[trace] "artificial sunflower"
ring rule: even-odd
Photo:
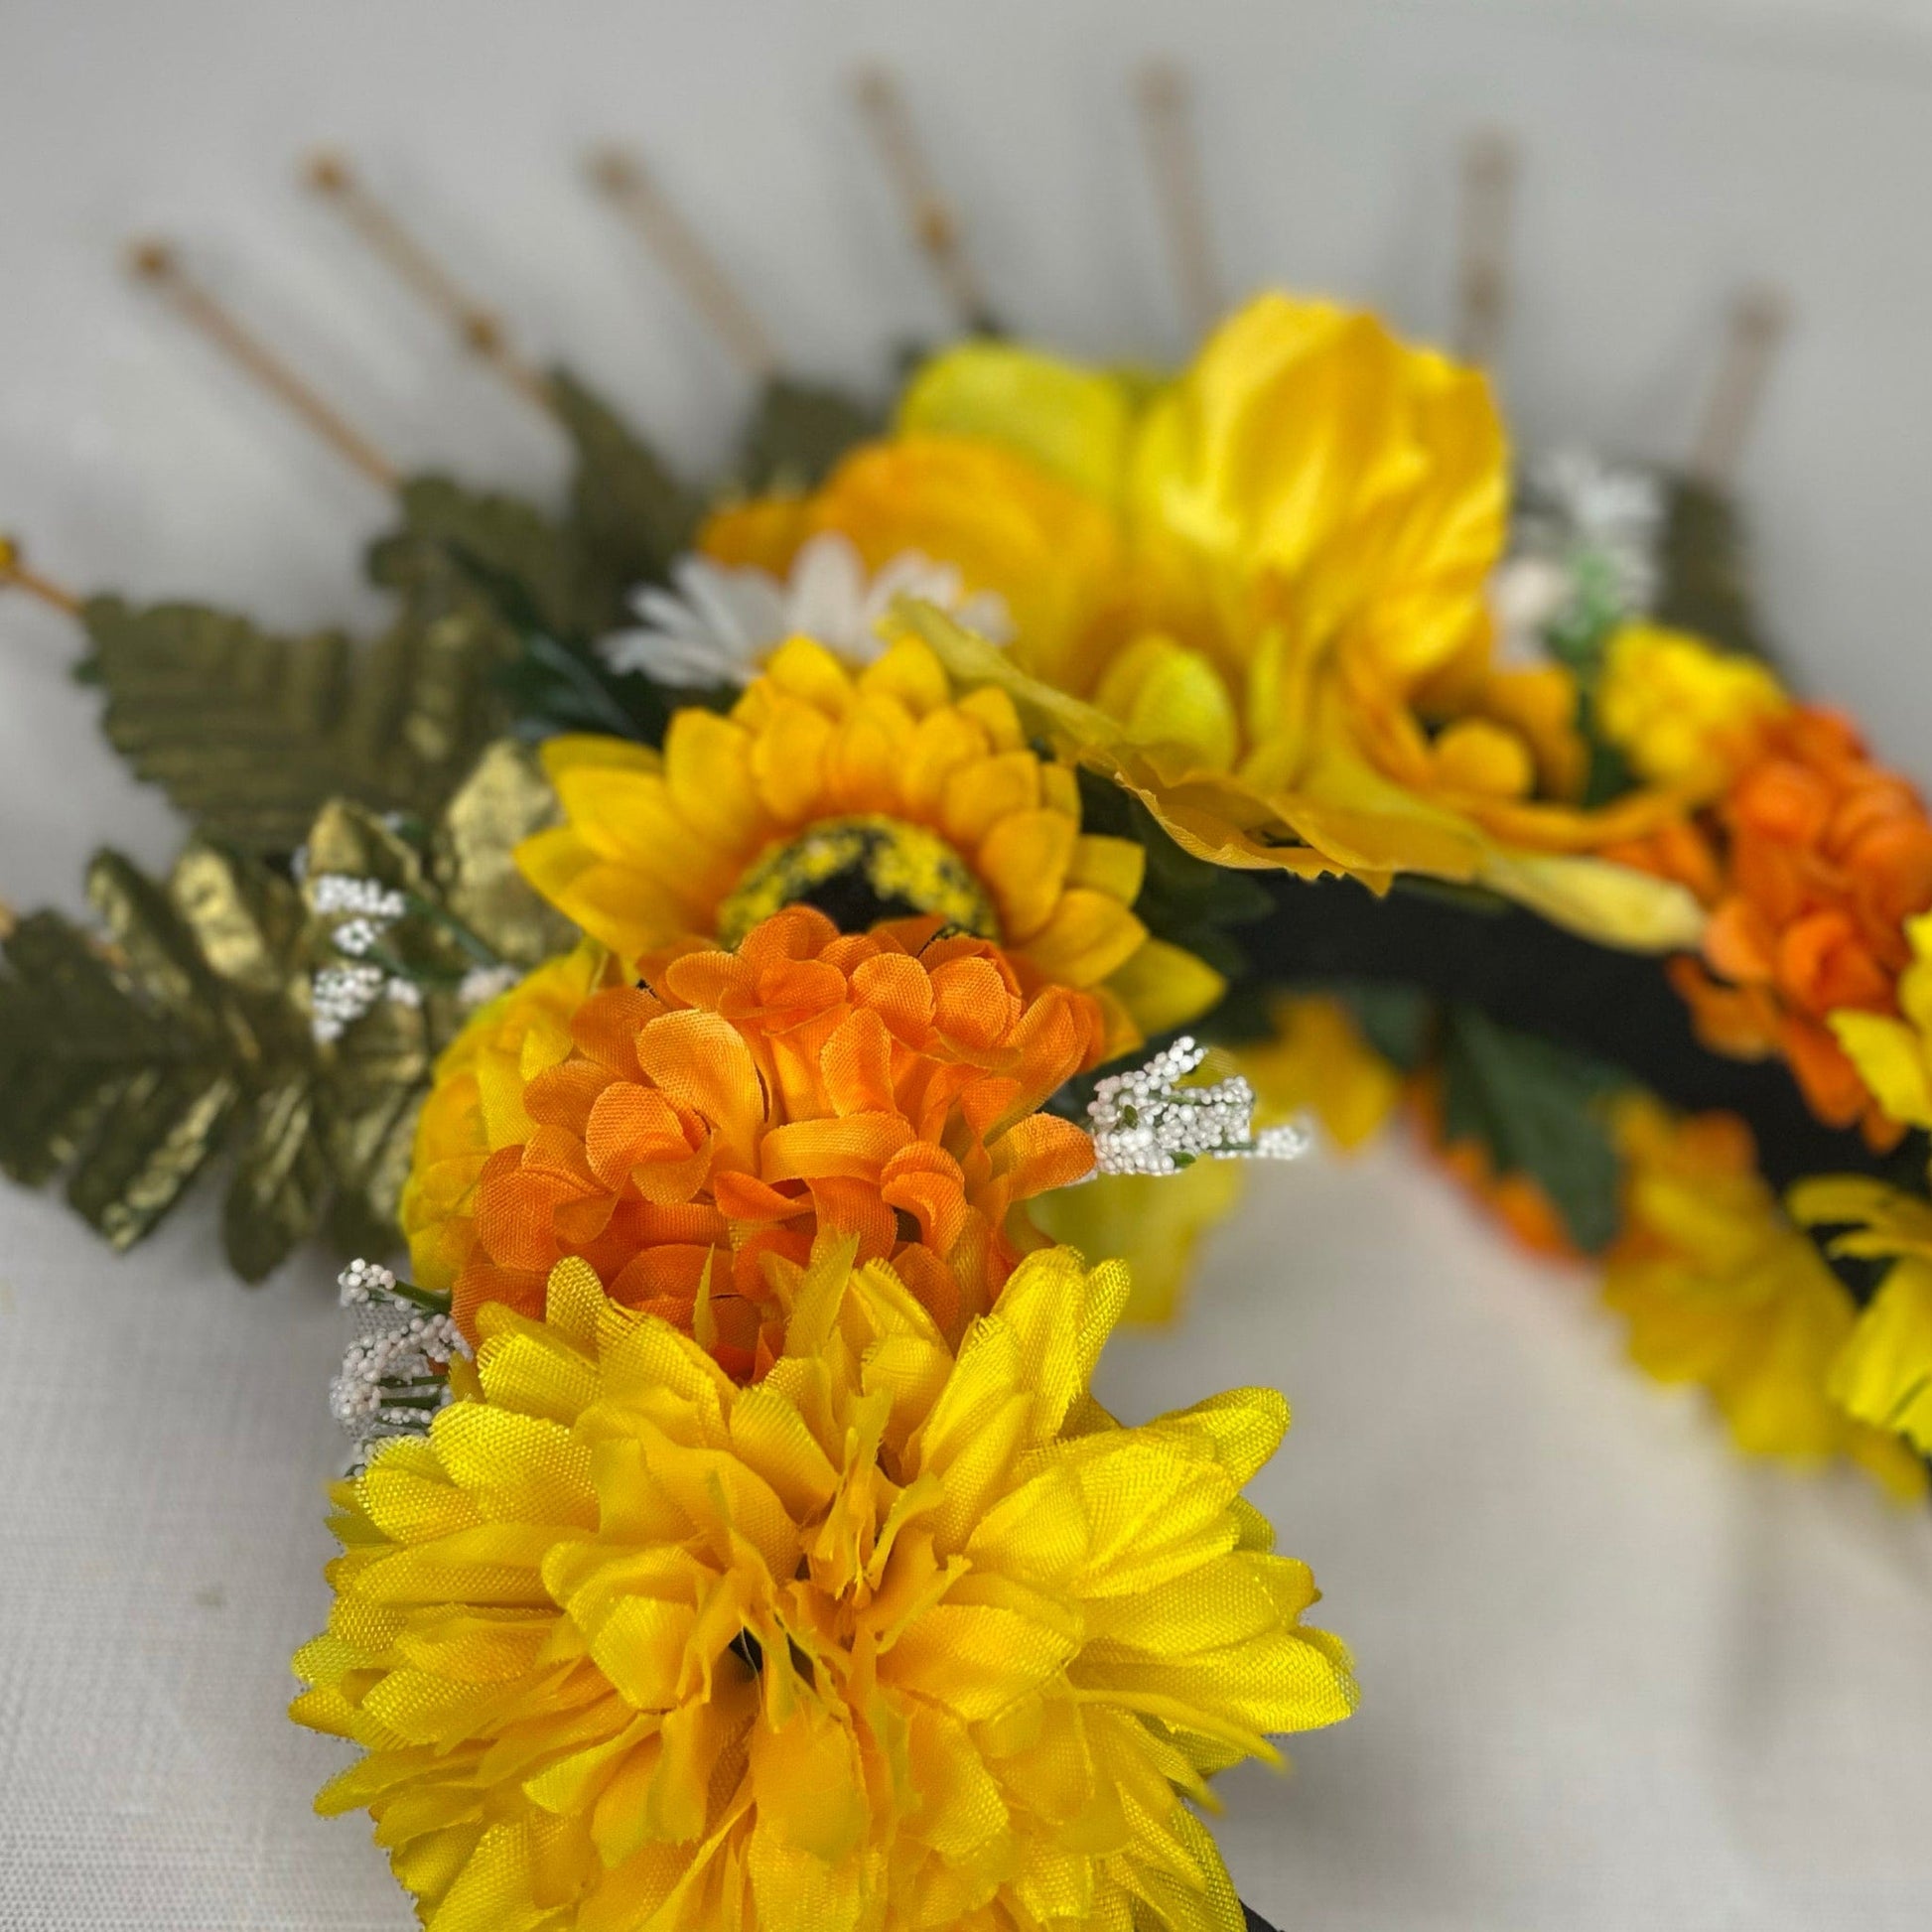
[[[1571,673],[1556,664],[1516,670],[1495,662],[1486,585],[1504,545],[1508,493],[1506,441],[1483,373],[1396,340],[1374,316],[1270,293],[1230,317],[1177,379],[1161,385],[1079,369],[1005,344],[972,344],[944,353],[915,376],[901,402],[897,437],[854,452],[812,497],[756,501],[715,516],[701,542],[718,561],[783,574],[798,547],[831,531],[849,538],[872,569],[909,552],[954,565],[969,592],[999,597],[1013,639],[999,650],[934,611],[914,620],[961,676],[1006,688],[1071,752],[1137,790],[1178,842],[1201,857],[1241,867],[1351,873],[1380,889],[1402,870],[1488,884],[1600,940],[1655,949],[1692,942],[1702,914],[1683,889],[1593,855],[1683,814],[1681,789],[1657,784],[1591,810],[1579,804],[1587,764]]]
[[[763,1371],[779,1347],[784,1311],[768,1273],[774,1257],[800,1263],[823,1228],[855,1236],[861,1260],[889,1259],[951,1339],[990,1305],[1023,1252],[1039,1241],[1019,1209],[1033,1196],[1082,1177],[1094,1162],[1090,1138],[1070,1122],[1035,1111],[1069,1077],[1097,1063],[1104,1048],[1100,1009],[1090,996],[1055,985],[1027,990],[1000,949],[926,917],[842,936],[822,911],[795,904],[758,925],[731,951],[695,947],[641,960],[641,982],[617,973],[593,947],[540,972],[476,1019],[443,1059],[424,1112],[401,1215],[419,1285],[450,1294],[461,1330],[474,1336],[481,1307],[494,1301],[535,1315],[556,1262],[584,1257],[618,1301],[672,1319],[741,1376]]]
[[[1219,998],[1224,982],[1204,961],[1150,935],[1133,911],[1147,858],[1138,842],[1083,832],[1075,772],[1030,747],[1011,699],[994,688],[959,695],[932,650],[907,636],[860,670],[805,637],[784,643],[726,716],[695,708],[674,714],[661,754],[618,738],[561,737],[543,748],[568,822],[522,843],[517,862],[536,890],[622,959],[692,936],[733,946],[761,918],[792,902],[813,902],[857,930],[884,916],[925,914],[1002,946],[1029,988],[1049,983],[1091,991],[1107,1014],[1110,1054],[1193,1018]]]
[[[1089,1374],[1128,1291],[1124,1271],[1059,1249],[1029,1257],[954,1350],[893,1269],[827,1237],[802,1264],[774,1257],[769,1278],[789,1311],[784,1353],[746,1388],[669,1323],[611,1302],[586,1264],[566,1260],[549,1277],[542,1320],[485,1308],[475,1368],[427,1435],[385,1445],[338,1495],[331,1628],[298,1653],[297,1721],[355,1741],[365,1753],[318,1798],[325,1813],[366,1808],[429,1932],[702,1932],[753,1925],[797,1932],[991,1932],[1072,1925],[1152,1932],[1242,1932],[1244,1916],[1211,1838],[1188,1804],[1210,1802],[1206,1776],[1246,1756],[1279,1761],[1272,1737],[1346,1718],[1355,1698],[1342,1645],[1299,1620],[1317,1592],[1239,1490],[1279,1445],[1288,1412],[1272,1392],[1238,1390],[1135,1428],[1120,1428],[1087,1394]]]

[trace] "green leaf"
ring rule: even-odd
[[[1154,935],[1196,954],[1231,980],[1246,974],[1250,962],[1230,929],[1266,916],[1275,903],[1267,889],[1239,870],[1211,865],[1183,851],[1164,830],[1135,793],[1083,767],[1078,770],[1083,829],[1090,833],[1129,839],[1141,845],[1148,856],[1145,877],[1133,909]]]
[[[338,631],[280,638],[239,617],[193,605],[133,606],[113,597],[90,600],[82,615],[92,648],[81,670],[106,690],[103,730],[140,777],[158,784],[208,837],[258,855],[291,852],[322,802],[341,792],[361,797],[375,807],[433,815],[483,746],[501,729],[505,707],[493,677],[514,651],[514,639],[468,583],[440,559],[419,554],[398,564],[390,580],[405,593],[403,610],[385,633],[360,646]]]
[[[430,870],[447,910],[506,961],[530,968],[572,943],[574,928],[526,883],[514,862],[514,848],[525,839],[562,821],[562,807],[534,752],[526,745],[501,740],[486,750],[449,804],[430,842]]]
[[[1421,1067],[1434,1045],[1437,1029],[1437,1007],[1434,998],[1422,988],[1391,981],[1352,981],[1331,988],[1349,1009],[1368,1043],[1403,1074],[1412,1074]]]
[[[522,499],[498,492],[474,490],[442,475],[423,475],[404,482],[399,492],[404,521],[400,533],[378,542],[371,551],[370,569],[377,582],[399,586],[421,565],[421,549],[446,556],[508,623],[519,629],[532,626],[565,635],[600,629],[608,614],[585,597],[583,552],[575,533]]]
[[[648,446],[603,400],[565,368],[550,373],[551,392],[575,447],[577,462],[571,487],[571,515],[586,606],[598,608],[597,629],[613,627],[626,616],[626,594],[635,584],[663,579],[674,556],[689,543],[701,509]]]
[[[257,1282],[323,1226],[363,1253],[390,1249],[417,1117],[436,1056],[466,1018],[456,990],[466,970],[483,960],[529,966],[568,942],[568,931],[513,870],[513,844],[555,818],[557,802],[527,747],[503,743],[483,756],[442,818],[413,837],[363,804],[333,800],[318,816],[305,842],[313,872],[373,877],[408,894],[413,908],[383,939],[425,975],[420,1005],[381,1001],[331,1044],[317,1044],[309,1021],[310,970],[333,954],[295,887],[260,861],[203,838],[191,840],[164,883],[110,852],[95,859],[87,885],[107,937],[91,938],[52,912],[25,918],[7,938],[0,993],[0,1169],[33,1185],[67,1171],[69,1201],[117,1248],[146,1235],[214,1161],[232,1159],[222,1215],[224,1249],[237,1274]]]
[[[852,447],[882,431],[883,419],[875,408],[845,392],[776,376],[763,387],[745,436],[739,469],[746,487],[756,491],[802,490],[814,487]]]
[[[1762,657],[1770,656],[1756,622],[1749,583],[1749,554],[1735,499],[1692,478],[1680,476],[1667,480],[1667,505],[1660,560],[1661,584],[1654,614],[1660,622],[1696,632],[1731,650]]]
[[[316,1080],[306,1071],[293,1071],[253,1096],[222,1214],[224,1247],[231,1264],[245,1281],[261,1281],[319,1229],[335,1177],[320,1126]]]
[[[136,1072],[183,1051],[183,1042],[135,997],[125,973],[111,966],[81,931],[57,914],[43,911],[22,919],[5,941],[6,973],[0,976],[0,1090],[7,1098],[0,1110],[0,1168],[18,1183],[41,1185],[71,1163],[105,1112],[121,1098]]]
[[[1537,1182],[1556,1207],[1579,1248],[1593,1253],[1606,1247],[1618,1229],[1620,1167],[1601,1105],[1607,1095],[1629,1083],[1618,1071],[1550,1041],[1503,1027],[1475,1008],[1451,1007],[1445,1013],[1442,1051],[1445,1133],[1449,1142],[1476,1140],[1498,1173],[1524,1173]]]

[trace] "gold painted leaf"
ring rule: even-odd
[[[701,509],[656,456],[605,401],[565,368],[550,371],[550,390],[577,453],[570,499],[570,528],[576,541],[582,610],[595,633],[626,621],[625,594],[638,583],[663,579],[676,552],[688,546]]]
[[[523,839],[562,821],[561,806],[532,747],[505,739],[487,748],[446,808],[431,843],[431,866],[447,909],[506,960],[528,968],[571,944],[575,933],[567,920],[536,894],[515,867],[512,852]]]
[[[752,491],[802,490],[817,485],[851,447],[881,432],[884,425],[880,412],[843,391],[778,376],[761,390],[743,444],[740,465],[744,485]]]
[[[103,730],[140,777],[158,784],[201,830],[243,851],[272,855],[294,849],[320,805],[334,794],[351,794],[376,807],[433,815],[484,743],[501,728],[505,707],[495,674],[515,653],[515,639],[488,604],[448,560],[422,550],[394,559],[389,581],[404,594],[403,608],[389,628],[365,645],[333,631],[290,638],[269,634],[242,618],[191,604],[138,607],[112,597],[90,599],[82,613],[91,647],[80,673],[106,690]]]
[[[147,1234],[214,1161],[231,1164],[221,1218],[226,1257],[243,1280],[259,1281],[322,1228],[351,1252],[378,1253],[394,1248],[397,1205],[433,1061],[467,1017],[463,980],[478,965],[527,967],[568,943],[569,931],[517,876],[510,856],[516,841],[556,819],[558,803],[529,748],[502,742],[485,751],[437,822],[408,824],[357,802],[328,801],[304,841],[310,883],[331,872],[374,879],[405,894],[409,911],[386,933],[422,989],[414,1005],[384,997],[329,1043],[318,1043],[311,1025],[311,972],[340,957],[295,885],[263,861],[205,837],[192,838],[164,882],[149,878],[118,853],[97,856],[87,884],[105,934],[91,937],[52,912],[30,915],[7,937],[0,991],[0,1170],[31,1185],[67,1172],[70,1203],[118,1249]]]

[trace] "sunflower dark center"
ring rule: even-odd
[[[718,910],[719,937],[725,945],[735,946],[754,926],[789,904],[809,904],[826,913],[843,932],[863,932],[883,920],[934,913],[959,930],[997,941],[1001,932],[991,899],[958,853],[932,830],[879,814],[819,821],[794,838],[768,847],[748,869]]]

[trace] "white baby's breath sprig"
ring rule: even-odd
[[[409,908],[406,896],[399,890],[385,887],[376,879],[338,873],[317,874],[309,886],[310,902],[317,916],[325,918],[362,918],[382,928],[403,917]]]
[[[1575,447],[1557,450],[1532,462],[1525,472],[1512,537],[1512,555],[1496,574],[1492,596],[1502,627],[1504,657],[1534,662],[1551,627],[1595,628],[1649,614],[1661,582],[1661,556],[1669,507],[1664,483],[1655,471]]]
[[[355,1442],[358,1462],[372,1442],[391,1435],[423,1433],[432,1418],[450,1399],[448,1368],[451,1360],[471,1353],[449,1311],[449,1296],[401,1280],[388,1267],[357,1258],[342,1271],[338,1281],[342,1301],[355,1315],[357,1331],[330,1388],[331,1413]]]
[[[348,1026],[365,1015],[382,995],[389,977],[378,966],[360,961],[320,967],[312,976],[311,1021],[314,1036],[324,1044],[339,1039]]]
[[[319,1042],[330,1043],[382,1001],[410,1009],[422,1008],[426,989],[454,991],[461,1008],[482,1004],[517,978],[489,945],[446,908],[432,900],[369,877],[339,873],[308,875],[306,888],[310,908],[326,926],[328,942],[343,961],[319,967],[311,977],[313,1030]],[[403,919],[420,917],[432,923],[473,962],[467,969],[417,963],[390,945],[390,929]],[[307,849],[298,854],[298,878],[307,875]]]
[[[457,987],[456,996],[459,1006],[467,1010],[484,1005],[516,985],[521,976],[515,965],[499,964],[492,966],[476,966],[467,971]]]
[[[1252,1123],[1257,1098],[1249,1081],[1238,1073],[1203,1086],[1182,1084],[1207,1058],[1207,1049],[1183,1035],[1138,1067],[1099,1080],[1086,1118],[1095,1149],[1095,1173],[1164,1175],[1176,1173],[1202,1159],[1295,1159],[1311,1145],[1307,1129],[1296,1123],[1257,1131]]]

